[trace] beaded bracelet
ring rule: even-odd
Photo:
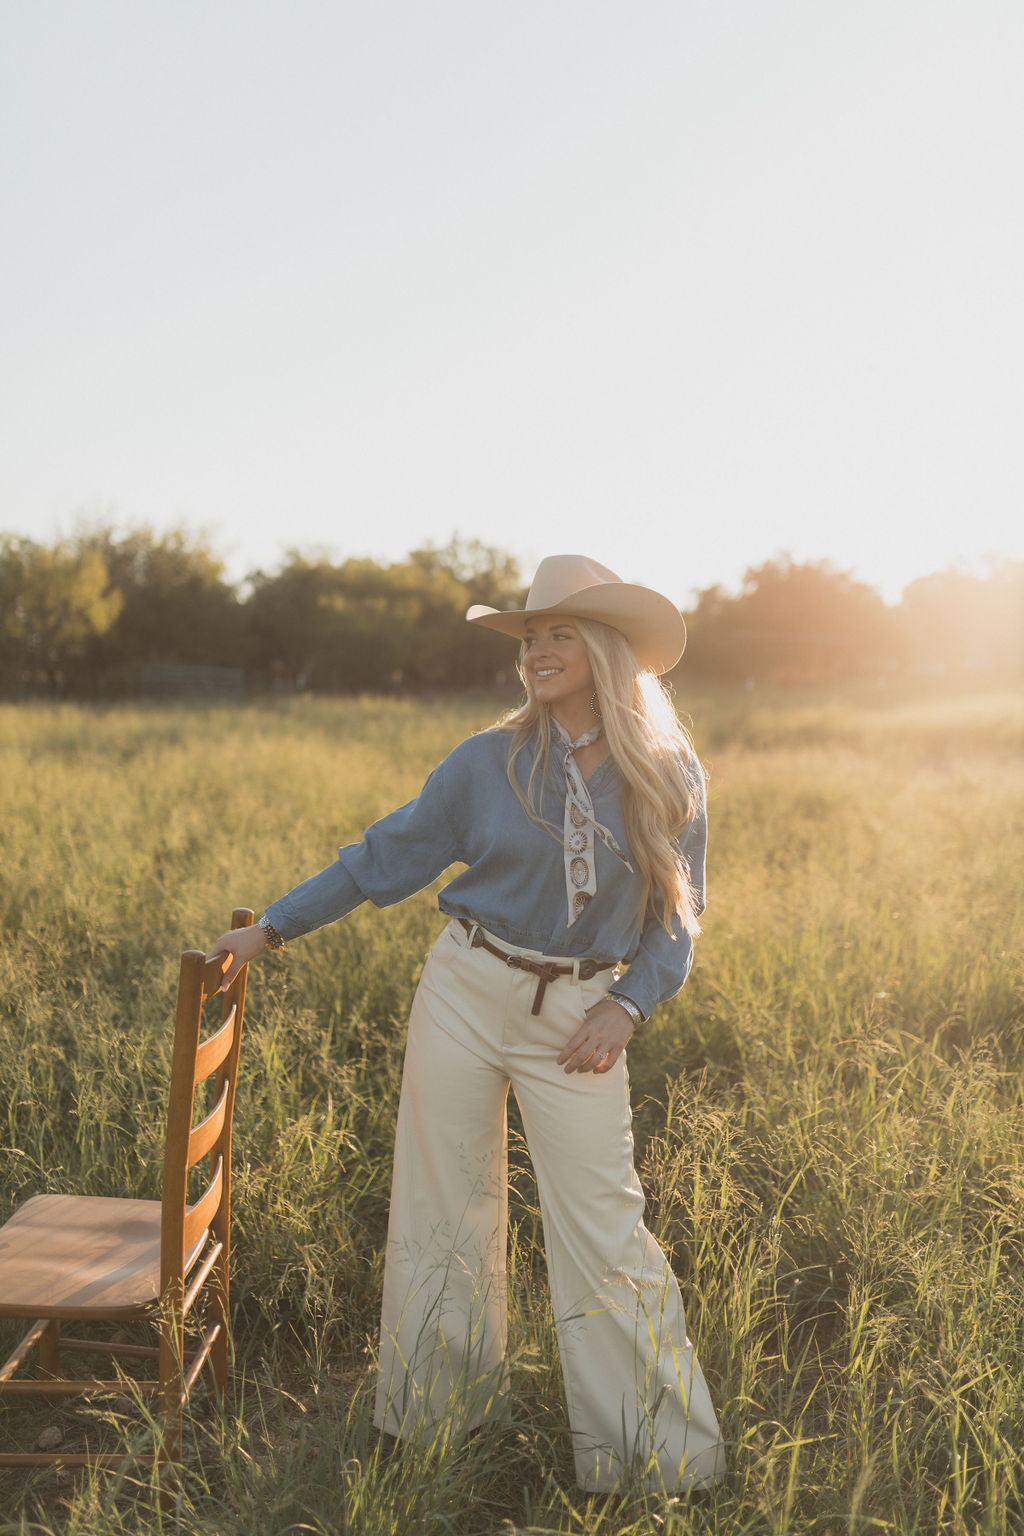
[[[265,934],[267,946],[274,950],[283,950],[286,943],[265,913],[258,921],[257,925]]]

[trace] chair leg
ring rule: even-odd
[[[183,1298],[180,1292],[165,1294],[161,1318],[159,1356],[161,1443],[158,1450],[159,1463],[179,1461],[181,1456],[184,1335]]]
[[[61,1324],[59,1319],[52,1319],[48,1323],[39,1340],[39,1376],[57,1379],[60,1377],[60,1364],[59,1349]]]
[[[166,1514],[172,1513],[177,1502],[177,1496],[181,1483],[179,1466],[176,1462],[169,1460],[161,1453],[157,1458],[157,1474],[159,1489],[159,1498],[162,1511]]]
[[[161,1505],[166,1514],[174,1508],[179,1481],[179,1467],[182,1449],[182,1376],[179,1361],[169,1349],[165,1360],[162,1338],[161,1345],[160,1432],[156,1449],[156,1463]]]

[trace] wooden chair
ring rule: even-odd
[[[180,1460],[183,1405],[204,1364],[208,1363],[218,1395],[225,1392],[228,1373],[231,1133],[246,985],[246,966],[223,996],[219,1028],[201,1042],[203,1003],[219,991],[228,961],[224,955],[210,961],[193,949],[181,958],[161,1200],[41,1194],[22,1204],[0,1230],[0,1316],[35,1320],[31,1328],[0,1370],[0,1394],[63,1397],[139,1392],[156,1395],[162,1432],[155,1455],[160,1462]],[[159,1362],[157,1378],[78,1379],[61,1377],[61,1352],[80,1352]],[[62,1324],[150,1318],[159,1329],[159,1344],[146,1345],[63,1335]],[[124,1455],[123,1453],[0,1453],[0,1465],[118,1465]],[[185,1319],[205,1290],[204,1329],[196,1348],[185,1352]],[[212,1109],[193,1127],[196,1086],[215,1073]],[[188,1172],[207,1155],[210,1175],[199,1198],[188,1204]],[[39,1370],[35,1379],[12,1379],[35,1344],[39,1344]],[[249,927],[253,912],[241,907],[233,912],[232,928]]]

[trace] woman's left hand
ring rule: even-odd
[[[563,1066],[566,1073],[583,1072],[605,1073],[611,1070],[634,1032],[634,1024],[628,1013],[615,1000],[605,997],[587,1011],[584,1022],[566,1043],[557,1059],[557,1064]]]

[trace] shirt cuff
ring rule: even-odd
[[[340,859],[267,906],[266,915],[283,940],[287,941],[320,928],[345,916],[365,900],[365,895]]]

